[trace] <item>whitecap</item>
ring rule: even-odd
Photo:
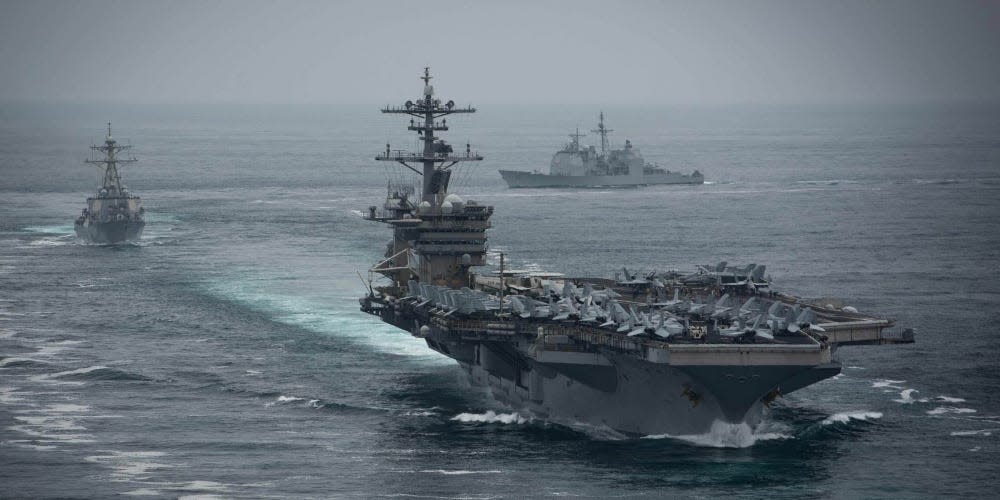
[[[19,396],[25,393],[19,393],[17,387],[0,387],[0,403],[7,404],[22,401],[24,401],[24,398]]]
[[[481,474],[500,474],[504,472],[500,470],[484,470],[480,471],[468,470],[453,470],[435,469],[433,470],[421,470],[418,472],[425,473],[433,473],[447,475],[458,475]]]
[[[983,429],[981,430],[955,431],[951,432],[950,435],[955,437],[966,436],[991,436],[993,432],[998,429]]]
[[[882,418],[883,414],[881,412],[869,411],[862,411],[839,412],[829,416],[821,422],[821,425],[830,425],[836,423],[843,423],[845,424],[853,420],[867,421]]]
[[[166,456],[165,452],[151,451],[107,451],[108,455],[94,455],[85,457],[86,462],[99,463],[111,467],[113,471],[111,475],[113,479],[122,480],[145,479],[149,477],[152,471],[171,467],[170,465],[146,461],[146,459]]]
[[[46,430],[64,431],[69,430],[85,430],[87,429],[70,418],[63,416],[14,416],[15,420]]]
[[[276,401],[279,403],[284,403],[297,401],[301,401],[305,398],[296,397],[292,396],[285,396],[283,395],[278,397]]]
[[[428,411],[407,411],[401,414],[404,416],[421,417],[428,417],[438,415],[434,412]]]
[[[61,413],[76,412],[86,412],[90,410],[90,406],[86,405],[71,404],[68,403],[64,404],[53,404],[46,407],[44,411],[51,412]]]
[[[13,365],[27,363],[50,364],[47,362],[31,358],[17,357],[10,357],[6,358],[0,359],[0,367],[5,367],[9,365]]]
[[[12,444],[19,447],[39,451],[49,451],[54,450],[59,448],[54,445],[45,445],[35,444],[39,441],[31,440],[11,440],[7,441],[0,442],[0,446],[7,444]]]
[[[458,414],[449,420],[467,423],[491,423],[514,424],[524,424],[530,420],[521,416],[517,413],[499,414],[491,410],[481,414],[465,413]]]
[[[74,443],[90,443],[95,442],[89,434],[62,434],[57,430],[53,431],[57,433],[45,432],[45,429],[38,430],[33,428],[29,425],[15,425],[7,427],[6,429],[37,438],[36,440],[43,440],[51,442]]]
[[[926,412],[929,415],[960,414],[976,413],[977,410],[969,408],[939,406],[933,409]]]
[[[81,381],[72,381],[52,380],[64,377],[85,374],[99,370],[104,370],[108,367],[99,365],[89,367],[48,374],[37,375],[30,378],[32,381],[54,383],[72,385],[84,385],[85,383]]]
[[[966,400],[962,398],[946,396],[944,395],[940,395],[934,400],[949,403],[959,403],[966,402]]]
[[[121,493],[122,495],[135,496],[162,496],[161,492],[153,489],[145,488],[138,488],[140,489],[132,490]]]
[[[915,389],[906,389],[900,392],[900,398],[892,400],[903,404],[912,404],[918,402],[923,403],[928,402],[928,398],[914,399],[912,396],[912,394],[920,392]]]
[[[897,385],[907,382],[903,380],[879,379],[872,383],[872,388],[888,388],[900,390],[903,390],[904,388]]]

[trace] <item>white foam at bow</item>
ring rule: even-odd
[[[716,420],[708,432],[703,434],[689,435],[672,435],[666,434],[645,436],[644,439],[662,439],[666,438],[680,440],[701,446],[720,448],[744,448],[752,446],[758,442],[781,439],[789,439],[793,437],[780,432],[766,432],[766,427],[762,426],[756,430],[746,423],[735,424]]]

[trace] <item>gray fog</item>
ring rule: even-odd
[[[434,1],[268,1],[140,1],[4,1],[0,26],[0,101],[103,101],[149,103],[325,103],[382,102],[388,96],[406,96],[415,91],[417,74],[426,64],[447,83],[441,90],[459,102],[540,103],[626,103],[695,105],[849,103],[994,103],[1000,101],[1000,3],[985,1],[759,1],[615,2],[605,1],[468,2]]]

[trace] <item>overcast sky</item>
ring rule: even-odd
[[[938,101],[1000,102],[1000,2],[983,0],[875,1],[489,1],[136,1],[0,1],[0,100],[112,100],[126,102],[228,102],[307,103],[386,102],[419,94],[418,73],[430,64],[440,91],[459,102],[508,102],[720,104],[885,103]]]

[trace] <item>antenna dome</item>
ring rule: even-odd
[[[463,203],[463,200],[459,195],[455,194],[449,194],[445,197],[444,201],[453,204],[459,203]]]
[[[448,202],[447,199],[441,204],[441,209],[442,213],[451,213],[453,209],[453,205],[449,200]]]

